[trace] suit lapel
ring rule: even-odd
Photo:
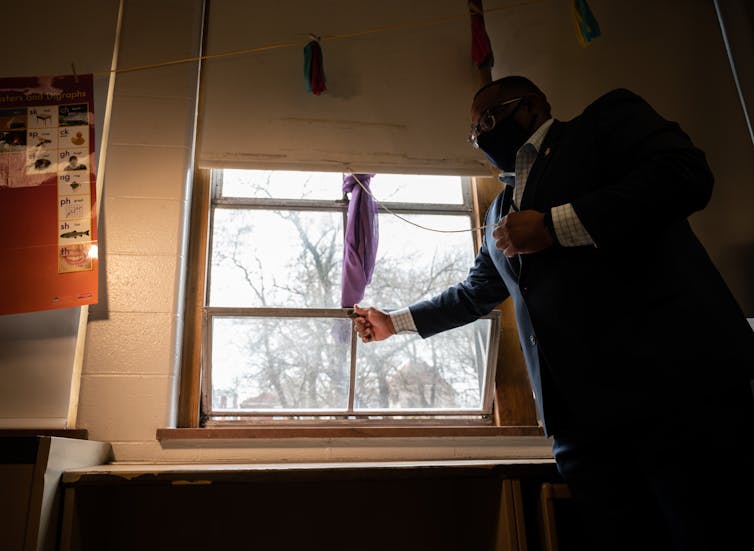
[[[529,208],[536,204],[535,200],[538,186],[545,172],[550,160],[553,156],[557,148],[565,126],[560,121],[555,120],[546,136],[528,176],[521,202],[521,210]]]
[[[559,143],[564,131],[564,124],[555,119],[539,151],[536,159],[529,173],[521,202],[521,210],[530,209],[537,205],[536,198],[538,189],[540,182],[545,174],[548,165],[558,147]],[[528,266],[527,255],[519,255],[519,262],[518,279],[521,279]]]
[[[490,212],[487,217],[486,224],[496,224],[504,216],[508,213],[512,200],[512,188],[506,185],[504,189],[498,196],[490,208]],[[518,280],[520,266],[518,256],[512,258],[508,258],[504,256],[502,251],[495,248],[495,241],[492,235],[493,229],[489,227],[487,237],[489,253],[492,257],[496,258],[498,263],[505,263],[509,271],[510,276],[514,281]]]

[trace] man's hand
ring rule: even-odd
[[[391,319],[388,314],[378,309],[371,307],[363,309],[357,305],[353,305],[356,316],[353,321],[355,330],[364,343],[383,340],[388,338],[396,333]]]
[[[526,210],[518,212],[512,212],[502,218],[493,232],[493,236],[496,240],[495,247],[501,249],[506,257],[511,257],[517,254],[525,254],[538,252],[554,245],[554,240],[544,225],[544,214],[534,210]]]

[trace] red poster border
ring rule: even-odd
[[[13,168],[0,163],[0,315],[55,309],[98,303],[98,282],[96,188],[93,74],[46,77],[26,77],[0,78],[0,111],[16,108],[86,103],[88,107],[89,149],[89,162],[87,168],[89,179],[91,222],[90,235],[85,236],[94,247],[89,270],[59,273],[60,241],[58,183],[58,172],[51,173],[40,182],[27,187],[12,187],[9,172]]]

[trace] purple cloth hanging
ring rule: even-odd
[[[343,174],[343,193],[351,193],[345,230],[342,273],[341,306],[345,308],[351,308],[363,298],[366,286],[370,283],[374,269],[378,245],[378,210],[375,202],[369,193],[365,192],[357,180],[368,190],[373,174]]]

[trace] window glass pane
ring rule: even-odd
[[[378,174],[372,178],[370,188],[376,200],[384,202],[432,203],[437,204],[463,204],[462,183],[461,177],[453,176],[411,175],[388,174]]]
[[[223,174],[222,197],[252,198],[303,199],[334,200],[342,198],[342,174],[329,172],[270,171],[254,170],[242,170],[224,169]]]
[[[340,308],[344,213],[338,203],[327,211],[296,207],[284,200],[341,200],[342,174],[281,171],[223,170],[223,197],[280,199],[264,208],[217,205],[213,206],[208,301],[210,307],[281,308],[280,313],[211,312],[212,350],[204,369],[211,382],[211,404],[206,404],[207,413],[225,421],[246,416],[270,420],[297,417],[339,418],[348,411],[352,329],[350,320],[318,317],[289,317],[288,308]],[[461,177],[388,175],[378,174],[371,180],[373,194],[379,202],[459,205],[459,210],[446,214],[380,213],[378,255],[372,280],[360,304],[395,309],[432,296],[465,278],[474,258],[472,221],[463,204],[465,184]],[[403,335],[367,346],[357,343],[354,414],[380,416],[385,409],[401,417],[414,411],[436,411],[439,416],[482,411],[490,320],[482,320],[425,340],[416,335]]]
[[[350,336],[350,320],[314,318],[281,318],[213,317],[212,332],[212,406],[214,410],[233,409],[261,410],[292,409],[346,409],[348,400],[350,353],[350,340],[341,338],[340,325],[346,324],[345,334]]]
[[[253,210],[216,208],[213,215],[210,296],[210,306],[263,307],[308,307],[315,308],[340,307],[340,289],[341,281],[343,218],[341,213],[285,210]]]
[[[362,304],[388,308],[403,307],[419,300],[429,298],[447,287],[465,279],[474,257],[471,231],[464,231],[452,233],[440,233],[430,230],[471,230],[471,221],[470,216],[450,215],[401,215],[404,220],[386,212],[379,217],[379,248],[372,281],[366,290]],[[424,226],[418,227],[408,222]]]
[[[489,320],[478,320],[472,324],[448,331],[429,339],[423,339],[417,335],[399,335],[385,341],[363,345],[359,343],[357,354],[357,371],[355,409],[480,409],[482,405],[483,386],[485,382],[487,341],[490,324]]]

